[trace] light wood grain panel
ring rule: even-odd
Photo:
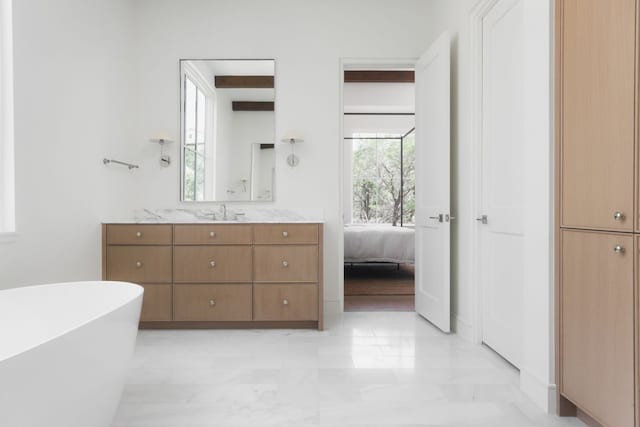
[[[634,219],[633,204],[635,116],[635,23],[636,9],[635,0],[604,1],[600,0],[563,0],[562,58],[563,76],[561,84],[562,96],[562,187],[562,225],[569,227],[632,231]],[[618,211],[624,214],[625,220],[616,221],[613,214]]]
[[[561,311],[561,338],[562,378],[561,393],[594,419],[609,427],[625,427],[634,425],[634,295],[634,241],[631,235],[564,230],[562,234]],[[613,248],[618,245],[625,249],[625,253],[616,253]]]
[[[554,56],[555,60],[554,64],[555,70],[554,81],[555,85],[554,96],[555,106],[554,110],[555,120],[554,124],[555,128],[554,165],[555,178],[554,187],[554,222],[555,226],[554,243],[555,264],[554,277],[554,312],[555,370],[555,379],[558,389],[562,388],[561,341],[561,309],[560,286],[561,258],[560,254],[561,228],[561,148],[563,116],[562,111],[563,51],[563,0],[555,0],[554,27]],[[556,393],[557,414],[561,416],[576,416],[576,406],[560,393]]]
[[[245,329],[272,329],[276,328],[295,329],[315,329],[318,325],[318,321],[172,321],[170,322],[140,322],[140,329],[155,329],[159,330],[174,329]]]
[[[136,283],[171,283],[172,279],[172,246],[107,246],[107,280],[122,281],[128,281]]]
[[[254,320],[261,321],[278,321],[285,320],[289,321],[314,320],[318,320],[318,292],[317,285],[313,284],[254,284]]]
[[[251,244],[253,237],[252,225],[210,224],[192,225],[175,225],[174,230],[174,241],[176,245],[205,245],[228,244]]]
[[[172,321],[172,284],[143,284],[141,285],[144,289],[144,293],[140,321]]]
[[[101,230],[102,239],[101,246],[101,276],[102,280],[107,280],[107,243],[106,245],[107,239],[107,225],[102,223]]]
[[[218,284],[214,285],[194,284],[192,285],[182,285],[174,287],[174,314],[175,320],[188,321],[247,321],[252,319],[252,284]]]
[[[176,283],[183,282],[252,282],[252,246],[174,246],[174,279]]]
[[[256,282],[317,282],[318,278],[318,247],[309,245],[305,246],[301,245],[295,246],[254,246],[254,277]]]
[[[318,228],[318,238],[319,236],[318,255],[318,330],[324,330],[324,279],[323,268],[324,246],[324,240],[323,236],[324,230],[324,225],[319,223]]]
[[[255,244],[314,244],[318,243],[318,224],[259,224],[255,226]]]
[[[128,224],[109,224],[107,227],[107,245],[172,245],[172,225]]]

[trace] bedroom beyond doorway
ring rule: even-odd
[[[413,69],[406,68],[345,70],[344,75],[344,197],[344,307],[345,311],[414,311],[415,307],[415,240],[414,236],[415,206],[415,78]]]

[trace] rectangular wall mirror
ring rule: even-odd
[[[181,80],[181,201],[273,201],[275,166],[275,123],[274,100],[275,60],[180,60]]]

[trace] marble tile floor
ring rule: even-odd
[[[509,427],[559,427],[584,426],[579,420],[546,415],[535,407],[518,389],[518,372],[488,348],[468,343],[454,335],[445,335],[413,312],[349,312],[331,320],[326,331],[294,330],[230,330],[140,331],[135,354],[113,427],[308,426],[344,427],[352,426]]]

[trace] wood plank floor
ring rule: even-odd
[[[347,264],[344,269],[345,279],[345,311],[414,311],[415,307],[414,298],[415,289],[414,278],[414,265],[401,264],[398,269],[395,264],[356,264],[352,266]]]

